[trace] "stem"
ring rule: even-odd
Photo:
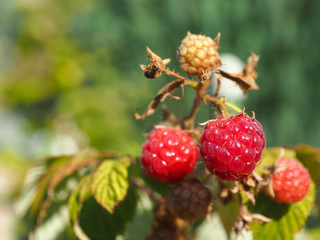
[[[208,173],[203,177],[202,182],[205,183],[212,177],[212,174],[210,173]]]
[[[220,79],[217,79],[217,88],[214,96],[217,97],[220,91],[221,86],[221,82]]]
[[[133,185],[134,185],[142,192],[146,194],[154,201],[158,201],[160,199],[152,190],[138,182],[137,179],[133,178],[132,181]]]
[[[231,103],[226,101],[225,104],[227,106],[238,112],[242,112],[242,110],[238,107],[235,105]]]
[[[196,113],[203,100],[203,88],[206,89],[205,85],[200,81],[198,82],[194,82],[198,85],[193,85],[195,86],[194,89],[196,89],[196,94],[194,98],[193,105],[190,112],[188,116],[183,119],[182,126],[183,124],[185,128],[193,128],[194,120]],[[192,84],[194,84],[193,82]]]
[[[206,95],[205,94],[204,99],[209,101],[214,104],[220,113],[224,118],[229,118],[230,116],[228,109],[226,107],[225,103],[223,102],[219,99],[215,97],[208,95]]]
[[[166,74],[170,76],[172,76],[176,78],[181,80],[186,81],[187,79],[181,76],[177,73],[174,72],[162,67],[159,68],[160,71],[165,73]]]

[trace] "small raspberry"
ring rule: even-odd
[[[186,73],[190,75],[202,75],[204,70],[208,70],[208,71],[212,70],[217,67],[221,66],[222,63],[217,50],[218,48],[219,39],[220,35],[214,40],[204,35],[198,35],[192,34],[188,32],[186,37],[183,39],[178,51],[178,60],[182,70]]]
[[[307,195],[310,185],[310,175],[307,169],[294,159],[283,157],[278,162],[279,166],[280,165],[288,166],[283,170],[275,173],[272,177],[272,181],[273,189],[275,196],[274,200],[279,203],[284,203],[289,204],[300,201],[302,199]]]
[[[144,168],[146,173],[149,177],[154,178],[166,183],[173,183],[183,178],[188,174],[193,171],[198,160],[199,151],[197,146],[193,139],[181,130],[172,128],[162,128],[160,129],[156,129],[152,131],[143,146],[141,160],[142,165]]]
[[[200,153],[209,171],[221,179],[224,180],[234,181],[243,179],[249,176],[255,168],[256,164],[260,161],[265,144],[265,138],[261,124],[256,119],[240,114],[237,116],[225,119],[226,118],[221,118],[210,121],[205,128],[200,139]]]
[[[167,202],[169,210],[176,216],[184,220],[194,221],[206,215],[210,210],[212,199],[210,190],[201,182],[195,179],[185,179],[176,184],[171,190],[167,198]]]

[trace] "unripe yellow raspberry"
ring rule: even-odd
[[[186,73],[190,75],[196,75],[201,76],[204,71],[210,71],[218,67],[222,64],[221,60],[217,51],[220,37],[220,33],[214,40],[204,35],[200,35],[192,34],[188,32],[186,37],[182,41],[181,45],[179,46],[178,53],[178,60],[182,70]]]

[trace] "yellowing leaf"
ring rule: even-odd
[[[96,201],[110,213],[113,213],[115,206],[119,204],[123,200],[126,195],[129,186],[128,181],[128,167],[130,163],[130,159],[126,157],[118,160],[107,160],[102,163],[97,169],[94,173],[92,177],[91,190],[94,197]]]

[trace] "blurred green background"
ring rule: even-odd
[[[151,125],[162,120],[162,114],[160,109],[152,116],[142,121],[134,120],[134,111],[141,113],[160,88],[173,79],[163,75],[156,80],[145,79],[138,65],[147,63],[145,45],[164,58],[171,58],[170,68],[180,71],[176,59],[176,50],[187,32],[202,33],[214,38],[221,31],[220,53],[232,53],[245,62],[251,50],[260,56],[257,84],[261,87],[259,91],[249,92],[244,104],[247,112],[254,111],[264,128],[268,146],[293,145],[304,143],[320,147],[320,126],[318,65],[320,61],[320,14],[320,0],[272,0],[268,1],[240,0],[225,1],[211,0],[184,1],[180,0],[113,0],[0,0],[0,164],[2,171],[23,172],[31,161],[37,160],[47,155],[73,153],[88,146],[100,149],[108,149],[137,156],[144,140],[142,133],[147,132]],[[193,93],[190,89],[185,89],[185,98],[179,101],[167,99],[166,105],[179,116],[185,115],[192,105]],[[202,106],[196,121],[203,122],[212,116],[211,106]]]

